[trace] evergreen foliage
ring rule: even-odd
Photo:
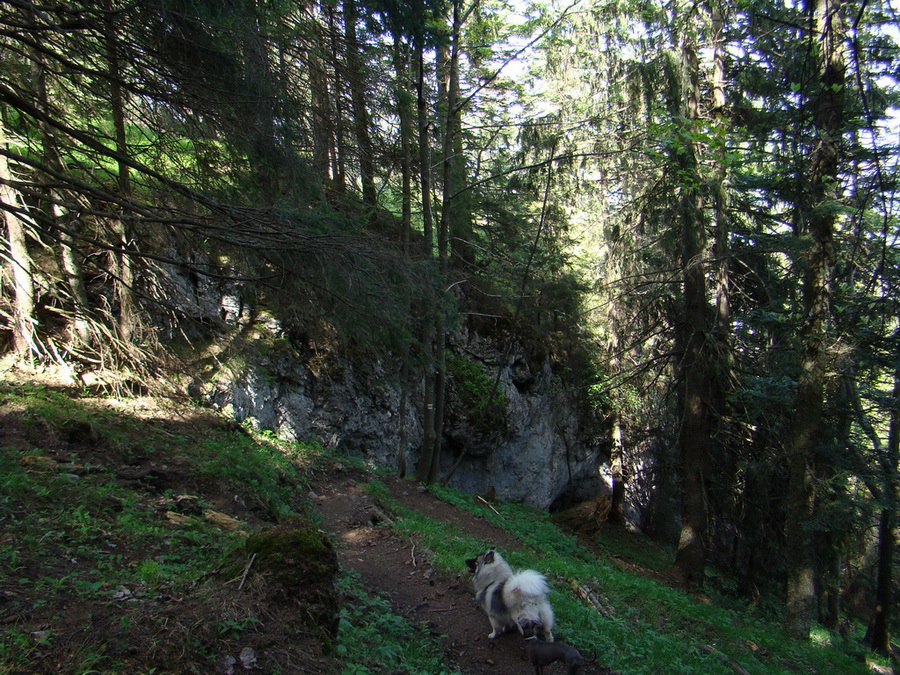
[[[427,439],[416,475],[433,482],[440,464],[444,392],[462,364],[444,360],[448,332],[460,326],[523,342],[530,357],[565,375],[608,420],[617,514],[627,498],[652,512],[656,493],[682,490],[679,570],[686,581],[702,585],[708,563],[740,576],[744,590],[782,584],[798,594],[789,628],[805,635],[813,618],[837,626],[852,567],[864,567],[882,608],[890,606],[898,496],[898,273],[897,170],[898,48],[895,11],[888,2],[635,2],[621,3],[381,0],[338,3],[80,0],[68,3],[7,2],[0,6],[0,199],[4,241],[0,313],[3,347],[23,359],[125,369],[122,386],[138,391],[166,371],[168,347],[180,339],[205,340],[266,315],[287,334],[323,336],[361,354],[391,353],[421,371],[426,399],[409,405],[421,411]],[[237,310],[210,327],[207,309],[214,287],[232,290]],[[872,644],[887,651],[890,612],[875,615]],[[877,526],[876,557],[857,550],[860,539]],[[828,601],[814,607],[812,583]]]

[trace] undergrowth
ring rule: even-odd
[[[338,589],[346,599],[341,612],[341,626],[338,636],[337,653],[344,663],[343,675],[357,675],[374,672],[401,673],[412,675],[442,675],[457,672],[447,669],[442,663],[440,647],[435,638],[429,635],[425,627],[410,622],[392,612],[390,605],[384,598],[365,592],[358,574],[346,570],[338,581]]]
[[[546,574],[553,588],[551,599],[557,618],[556,636],[588,653],[596,651],[599,662],[623,675],[656,674],[734,673],[733,667],[726,662],[723,654],[734,659],[750,673],[869,673],[865,658],[871,658],[858,643],[820,630],[816,645],[807,645],[787,637],[779,625],[753,617],[751,613],[725,608],[632,571],[590,552],[574,537],[557,528],[547,513],[517,504],[498,503],[487,506],[465,493],[438,486],[428,487],[437,497],[484,519],[522,540],[522,549],[501,552],[514,568],[535,568]],[[454,575],[466,566],[464,560],[492,544],[472,537],[443,521],[429,518],[394,502],[385,488],[375,479],[369,488],[395,515],[395,527],[405,535],[419,537],[432,552],[435,565]],[[598,607],[578,598],[576,587],[587,587]],[[714,656],[700,651],[701,647],[712,647]]]
[[[117,475],[122,466],[151,466],[180,479],[177,490],[194,490],[193,509],[240,504],[243,512],[274,523],[295,512],[311,515],[305,482],[319,460],[362,471],[365,467],[310,444],[283,443],[272,437],[205,421],[203,425],[165,413],[151,419],[135,416],[128,405],[98,405],[83,392],[3,384],[0,389],[5,435],[0,446],[0,621],[0,672],[118,673],[164,670],[172,664],[138,661],[135,644],[160,651],[159,637],[172,630],[171,652],[194,661],[179,672],[206,672],[221,654],[264,629],[239,601],[226,613],[210,616],[209,631],[200,631],[183,612],[181,602],[199,602],[204,580],[213,575],[224,556],[243,541],[240,533],[217,527],[196,513],[177,526],[166,515],[185,495],[166,485],[131,484]],[[779,626],[737,609],[719,606],[624,568],[610,557],[592,553],[575,538],[561,531],[546,513],[515,504],[484,504],[456,490],[431,486],[434,495],[517,536],[522,548],[502,552],[513,566],[539,569],[551,582],[558,637],[588,653],[596,651],[599,663],[623,675],[734,672],[722,659],[699,651],[707,645],[737,660],[749,673],[866,673],[866,653],[855,643],[818,630],[815,646],[788,639]],[[341,627],[334,649],[344,672],[444,673],[438,641],[422,627],[392,613],[387,602],[361,588],[358,576],[344,572],[337,581],[342,598]],[[492,545],[441,521],[399,506],[375,475],[368,487],[394,515],[394,528],[429,548],[434,565],[454,575],[465,569],[465,559]],[[602,539],[602,551],[621,555],[620,542]],[[650,568],[662,569],[649,547],[641,552]],[[578,587],[587,587],[596,606],[579,599]],[[11,419],[21,437],[10,447]],[[240,578],[219,586],[229,594]]]
[[[361,471],[366,467],[328,452],[314,443],[284,443],[269,433],[237,428],[209,413],[197,419],[186,410],[152,409],[145,415],[134,414],[140,402],[96,399],[87,391],[29,384],[16,386],[3,383],[0,392],[0,568],[0,673],[85,673],[164,672],[193,673],[219,672],[223,657],[236,659],[247,644],[262,644],[258,656],[291,665],[308,656],[309,645],[294,645],[268,610],[256,616],[247,595],[236,593],[243,580],[221,576],[222,561],[245,542],[243,533],[219,526],[203,517],[209,510],[228,511],[274,523],[298,513],[317,520],[309,502],[307,481],[317,461]],[[444,673],[439,645],[422,627],[391,613],[389,603],[361,589],[358,578],[347,572],[335,581],[343,598],[340,633],[334,645],[322,647],[318,672]],[[289,665],[271,672],[298,672]]]

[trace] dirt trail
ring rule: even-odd
[[[334,537],[342,565],[359,573],[366,588],[379,593],[390,601],[395,612],[414,621],[426,622],[431,632],[441,638],[445,653],[445,662],[465,674],[519,675],[533,671],[525,659],[524,642],[517,634],[508,634],[494,640],[486,638],[491,628],[486,616],[475,603],[468,574],[462,568],[457,576],[448,575],[433,568],[422,550],[415,547],[413,542],[393,534],[389,528],[375,524],[381,516],[374,499],[361,488],[364,474],[320,474],[313,486],[316,507],[322,516],[327,529]],[[466,532],[492,542],[502,551],[521,547],[518,540],[481,519],[448,504],[417,488],[416,484],[396,479],[383,479],[395,500],[432,518],[449,521]],[[602,669],[585,667],[581,673],[609,672]],[[548,667],[549,672],[562,672],[561,664]]]
[[[323,652],[317,636],[296,627],[301,623],[292,612],[274,611],[263,587],[256,594],[251,577],[238,577],[226,579],[213,569],[200,584],[185,586],[179,582],[144,584],[135,576],[107,588],[102,567],[112,555],[130,570],[143,564],[174,565],[191,554],[171,546],[181,526],[168,515],[197,503],[246,524],[248,530],[271,526],[271,514],[226,481],[197,473],[192,456],[166,444],[146,443],[147,437],[190,438],[196,444],[237,432],[209,410],[175,408],[166,401],[147,398],[124,401],[80,396],[51,378],[38,381],[31,372],[20,381],[50,387],[72,397],[87,410],[105,411],[96,417],[106,423],[127,407],[129,422],[110,422],[109,438],[101,425],[58,423],[33,424],[28,408],[9,397],[0,401],[0,451],[4,460],[20,462],[31,456],[44,463],[28,478],[36,485],[57,485],[58,471],[87,467],[82,474],[70,474],[65,499],[83,498],[89,509],[97,509],[96,521],[74,542],[64,537],[69,520],[45,501],[10,500],[0,512],[0,523],[17,526],[0,532],[0,546],[17,552],[15,575],[0,575],[0,632],[21,636],[21,651],[0,659],[0,671],[14,673],[84,672],[85,654],[115,665],[119,672],[224,672],[227,658],[233,663],[248,647],[257,655],[260,669],[290,673],[331,672],[341,664]],[[524,641],[515,633],[489,641],[490,623],[475,601],[467,569],[449,574],[433,569],[423,546],[373,522],[375,500],[361,488],[372,476],[328,460],[298,466],[316,496],[313,501],[333,539],[343,565],[360,573],[366,588],[390,600],[396,613],[426,625],[442,644],[446,664],[466,675],[509,675],[533,672],[524,658]],[[411,482],[382,477],[394,500],[431,518],[441,519],[505,552],[522,547],[519,540],[471,514],[440,501]],[[131,488],[134,513],[165,533],[159,540],[144,541],[110,525],[123,508],[122,490]],[[68,581],[75,578],[102,582],[96,592],[68,590],[69,585],[50,597],[29,579]],[[3,668],[22,654],[31,659],[27,668]],[[49,522],[54,530],[40,533],[40,546],[33,545],[31,528],[46,528]],[[31,509],[43,520],[22,524],[21,517]],[[111,496],[96,504],[87,500],[94,490]],[[580,671],[589,675],[608,672],[598,666]],[[9,372],[2,372],[5,387],[15,381]],[[248,616],[256,620],[252,631],[243,629]],[[547,674],[562,672],[562,666],[553,665]],[[173,496],[189,496],[183,503]]]

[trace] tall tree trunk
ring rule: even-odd
[[[409,75],[409,50],[403,42],[400,32],[395,32],[393,36],[394,43],[392,53],[396,80],[395,97],[400,129],[401,169],[401,217],[403,229],[403,241],[405,253],[409,255],[409,247],[412,228],[412,175],[413,163],[412,159],[413,141],[413,112],[411,108],[411,99],[408,93]]]
[[[6,156],[0,153],[0,207],[4,218],[8,249],[9,262],[13,284],[13,322],[12,329],[14,350],[19,359],[37,355],[34,324],[35,292],[32,275],[32,263],[27,244],[27,224],[19,214],[23,206],[18,193],[12,185],[13,176]],[[0,123],[0,147],[6,147],[5,128]]]
[[[715,248],[716,270],[715,296],[716,300],[715,332],[720,352],[728,363],[724,364],[730,369],[731,304],[729,270],[729,242],[730,229],[727,216],[728,200],[725,186],[728,175],[726,132],[728,122],[725,112],[725,48],[723,30],[722,6],[719,0],[710,0],[713,56],[712,91],[711,103],[717,129],[718,141],[714,159],[715,170],[712,188],[715,224]],[[724,400],[724,395],[716,397]]]
[[[841,569],[844,557],[842,543],[847,531],[830,528],[826,528],[813,533],[813,545],[816,551],[817,565],[817,573],[815,581],[817,600],[817,619],[822,626],[830,630],[837,630],[840,621]],[[836,410],[833,437],[836,447],[851,448],[854,442],[851,436],[853,428],[854,412],[862,416],[866,415],[859,402],[859,394],[854,379],[854,368],[850,366],[849,371],[844,373],[841,379],[841,386],[836,387],[833,394],[836,404]],[[835,477],[834,468],[827,466],[822,466],[822,474],[817,477],[822,483],[829,484]],[[824,494],[818,495],[815,509],[826,508],[833,498],[827,490]],[[871,487],[871,481],[863,479],[866,485]],[[879,438],[876,445],[881,444]]]
[[[711,272],[714,295],[714,317],[709,335],[707,362],[709,382],[709,416],[710,452],[718,455],[717,464],[735,467],[731,450],[717,440],[729,436],[725,421],[732,416],[728,407],[734,380],[734,358],[732,342],[732,317],[730,267],[730,227],[727,184],[729,166],[727,155],[729,124],[726,114],[725,81],[725,48],[723,6],[722,0],[709,0],[712,52],[712,71],[710,83],[710,105],[715,124],[712,135],[710,152],[712,167],[708,190],[712,197],[712,215],[714,226],[713,259]]]
[[[331,107],[328,80],[322,60],[319,54],[313,51],[309,56],[310,90],[312,110],[313,166],[324,181],[332,177],[331,159],[333,152],[331,141],[333,137],[331,130]]]
[[[876,606],[867,631],[866,641],[873,650],[885,654],[892,654],[890,630],[891,619],[893,612],[893,561],[896,544],[895,538],[896,508],[898,501],[897,489],[898,467],[900,460],[900,369],[895,369],[894,374],[893,394],[890,416],[887,450],[883,465],[883,477],[882,500],[885,505],[880,514],[878,533],[878,559],[876,593]]]
[[[608,518],[609,522],[620,525],[625,524],[625,510],[626,480],[624,468],[624,456],[625,452],[621,416],[616,412],[612,421],[611,430],[611,436],[612,444],[610,460],[612,479],[611,500]]]
[[[432,263],[434,252],[433,241],[434,237],[431,193],[432,189],[430,147],[428,130],[429,123],[425,85],[425,65],[423,45],[420,40],[416,46],[418,70],[417,87],[417,103],[420,181],[422,204],[423,232],[423,254],[427,264]],[[416,469],[416,480],[427,481],[434,463],[435,437],[434,346],[434,318],[429,309],[425,308],[422,327],[422,343],[424,378],[423,413],[423,447]]]
[[[374,209],[376,202],[374,159],[370,134],[369,114],[366,105],[366,95],[367,81],[362,63],[356,27],[357,17],[356,0],[343,0],[344,23],[347,55],[346,56],[348,82],[351,94],[354,128],[358,147],[361,184],[364,205],[370,209]]]
[[[840,0],[811,0],[808,10],[810,17],[810,53],[819,66],[818,97],[813,102],[817,139],[812,153],[808,178],[808,198],[797,207],[810,239],[803,282],[803,307],[805,318],[801,331],[801,348],[800,375],[793,407],[794,424],[788,449],[787,465],[789,476],[787,501],[786,546],[787,579],[785,624],[788,634],[807,641],[815,609],[815,555],[809,526],[814,516],[816,451],[821,441],[827,357],[826,345],[830,299],[830,279],[833,266],[833,234],[835,214],[828,204],[836,198],[844,101],[845,67],[841,44]]]
[[[72,333],[76,342],[90,347],[91,339],[90,319],[91,311],[90,304],[77,245],[78,223],[74,218],[68,218],[63,203],[63,192],[49,187],[47,197],[47,216],[59,230],[60,252],[60,261],[73,301]],[[36,98],[46,115],[52,116],[47,80],[47,73],[42,53],[33,48],[31,55],[33,82]],[[45,121],[39,121],[38,126],[41,139],[43,162],[58,175],[64,175],[64,168],[53,132]],[[32,9],[32,19],[37,23]],[[47,181],[52,185],[55,181]]]
[[[334,178],[331,162],[333,151],[333,131],[331,94],[327,66],[327,37],[317,5],[311,5],[307,10],[311,16],[318,38],[312,44],[307,53],[307,60],[310,80],[311,114],[311,129],[313,144],[313,167],[324,182]]]
[[[258,191],[257,196],[261,203],[271,205],[276,201],[281,190],[281,178],[284,160],[275,126],[275,118],[279,114],[276,108],[274,78],[271,66],[268,38],[269,30],[266,10],[260,7],[263,0],[252,0],[247,6],[250,29],[245,32],[240,47],[244,67],[243,84],[246,92],[243,110],[247,124],[248,158]]]
[[[448,253],[466,266],[474,265],[474,249],[472,245],[472,216],[469,211],[468,194],[460,191],[466,182],[466,155],[463,149],[462,122],[463,103],[460,99],[460,47],[462,27],[468,15],[462,15],[462,0],[454,0],[452,4],[452,19],[450,39],[450,57],[447,75],[447,102],[444,144],[445,178],[444,200],[446,212],[446,222]]]
[[[409,342],[404,335],[404,341],[401,354],[401,364],[399,376],[400,398],[398,408],[398,424],[399,430],[397,464],[397,475],[401,478],[405,478],[408,470],[407,466],[406,453],[408,442],[407,420],[408,416],[409,386],[410,356],[410,347]]]
[[[438,238],[439,283],[443,288],[449,276],[450,237],[453,218],[461,215],[455,206],[458,172],[456,168],[459,160],[454,155],[455,144],[460,135],[459,84],[459,40],[462,20],[459,0],[454,0],[452,4],[452,20],[448,46],[439,49],[439,68],[441,87],[439,94],[439,109],[442,114],[442,183],[441,214]],[[446,308],[442,293],[438,298],[435,321],[436,376],[435,383],[435,447],[428,479],[431,483],[438,478],[442,447],[444,410],[446,398]]]
[[[393,35],[394,42],[392,54],[397,85],[395,92],[397,110],[400,124],[401,160],[401,205],[404,253],[409,257],[412,253],[410,249],[412,225],[412,184],[413,112],[410,105],[411,100],[407,92],[407,85],[410,73],[409,51],[404,44],[399,31],[395,31]],[[409,338],[404,334],[401,355],[400,380],[400,396],[398,418],[400,427],[398,457],[398,475],[404,478],[407,472],[406,451],[408,442],[407,421],[409,394],[410,349]],[[409,316],[413,313],[412,303],[408,300]]]
[[[343,102],[341,95],[345,88],[341,78],[339,34],[337,28],[334,8],[329,4],[324,9],[328,19],[328,33],[330,37],[331,71],[333,75],[332,90],[334,94],[331,101],[330,114],[334,122],[333,133],[333,140],[331,164],[335,191],[337,195],[343,195],[346,190],[347,179],[346,168],[346,159],[347,155],[345,126],[342,112]]]
[[[81,344],[88,347],[92,344],[91,325],[91,307],[86,285],[84,279],[84,274],[75,234],[77,225],[77,221],[69,221],[68,226],[69,231],[63,231],[60,235],[61,249],[60,253],[61,263],[73,299],[74,311],[72,326],[73,333]]]
[[[443,300],[439,299],[440,305],[437,309],[437,314],[435,318],[435,359],[434,410],[434,445],[427,482],[432,483],[438,480],[442,452],[443,426],[446,398],[446,332]]]
[[[126,222],[120,218],[115,218],[112,223],[115,238],[116,290],[119,303],[119,334],[124,343],[130,343],[134,338],[138,323],[134,289],[135,275],[132,254],[132,240]],[[106,0],[105,5],[107,12],[106,39],[106,52],[110,86],[110,102],[115,138],[116,151],[122,157],[128,157],[128,149],[125,117],[125,96],[121,86],[121,65],[118,52],[117,40],[116,17],[110,2]],[[131,196],[130,168],[124,161],[118,161],[118,190],[122,198],[126,200]]]
[[[682,182],[678,209],[681,231],[681,265],[684,302],[684,352],[680,368],[683,396],[683,413],[679,438],[681,466],[681,531],[674,566],[682,580],[691,587],[703,585],[707,548],[707,513],[706,476],[711,447],[710,398],[710,350],[706,341],[708,322],[707,286],[704,259],[707,253],[706,229],[701,210],[701,200],[696,152],[691,136],[699,113],[699,69],[695,47],[690,41],[684,40],[679,57],[672,57],[670,67],[670,114],[677,120],[685,120],[685,128],[679,131],[681,151],[673,151],[672,158]]]

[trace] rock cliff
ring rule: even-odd
[[[599,468],[609,458],[595,424],[585,424],[584,407],[547,362],[532,365],[520,349],[507,349],[480,335],[458,331],[448,343],[448,393],[440,476],[451,476],[448,484],[474,493],[494,493],[501,499],[524,502],[541,508],[588,499],[607,489]],[[377,466],[398,467],[402,451],[408,467],[415,467],[423,440],[422,413],[423,374],[410,374],[405,434],[401,434],[401,360],[390,353],[372,359],[350,358],[335,348],[289,339],[278,330],[277,322],[269,321],[264,334],[257,335],[258,348],[245,352],[238,367],[230,366],[219,372],[203,395],[215,406],[257,428],[270,430],[287,439],[313,439]],[[472,364],[493,382],[500,373],[491,415],[478,414],[466,389]]]
[[[211,342],[204,382],[191,392],[236,419],[290,440],[313,439],[374,465],[397,468],[402,454],[411,475],[415,469],[423,442],[422,409],[424,375],[420,366],[411,366],[406,385],[407,414],[401,423],[401,357],[387,352],[363,355],[343,347],[340,334],[310,336],[258,308],[238,282],[224,283],[211,278],[186,276],[179,267],[170,267],[159,283],[193,327],[171,324],[168,312],[154,318],[166,335]],[[557,372],[546,357],[534,357],[517,341],[495,329],[477,330],[462,325],[447,337],[447,394],[440,478],[461,489],[545,508],[554,505],[567,506],[609,490],[607,471],[609,433],[582,400],[578,389]]]

